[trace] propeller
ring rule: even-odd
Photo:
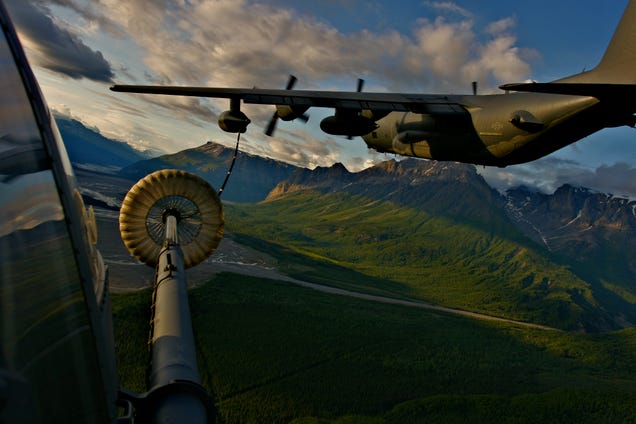
[[[275,111],[266,128],[265,133],[268,136],[272,136],[275,131],[279,117],[278,113],[279,112]],[[290,75],[286,86],[284,90],[292,90],[297,81],[297,77]],[[307,122],[308,118],[305,114],[299,117],[305,122]]]
[[[357,87],[356,92],[361,92],[363,88],[365,81],[364,79],[358,78],[357,83]]]
[[[356,92],[361,92],[364,86],[365,80],[361,78],[358,78],[357,83]],[[353,138],[354,137],[350,135],[346,137],[348,140],[352,140]]]

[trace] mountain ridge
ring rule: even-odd
[[[311,170],[240,152],[223,198],[237,203],[237,215],[258,217],[256,221],[241,218],[247,235],[293,244],[306,253],[320,255],[355,267],[363,263],[381,278],[392,277],[381,267],[424,267],[410,270],[412,281],[430,281],[426,269],[431,266],[439,272],[470,279],[472,285],[459,284],[454,291],[459,297],[462,290],[475,290],[483,297],[476,302],[487,302],[497,308],[497,297],[509,299],[502,303],[504,315],[509,303],[531,310],[554,301],[552,316],[548,321],[579,316],[582,320],[570,322],[566,327],[595,331],[636,324],[636,270],[634,241],[636,237],[636,202],[565,185],[552,194],[545,194],[521,187],[501,193],[490,187],[473,165],[410,159],[386,161],[359,172],[349,172],[341,163]],[[157,169],[177,168],[196,173],[219,187],[231,163],[234,150],[212,142],[173,154],[136,162],[121,169],[121,175],[133,181]],[[557,290],[554,278],[571,281]],[[440,304],[452,299],[438,292]],[[302,225],[294,227],[295,216],[302,220]],[[499,288],[497,278],[507,282]],[[458,273],[464,267],[469,274]]]
[[[174,153],[134,163],[121,169],[120,174],[131,179],[139,179],[150,173],[160,169],[175,168],[195,173],[209,182],[216,189],[220,188],[231,166],[234,150],[208,140],[204,145]],[[231,175],[223,192],[224,199],[239,202],[256,202],[264,199],[269,192],[282,180],[286,179],[296,167],[285,163],[243,152],[239,152]]]
[[[62,137],[70,160],[76,165],[84,165],[89,164],[96,165],[103,168],[115,168],[110,170],[112,171],[131,164],[148,158],[148,153],[141,152],[124,142],[111,139],[104,136],[96,130],[87,127],[78,120],[68,117],[60,115],[55,115],[55,121]]]

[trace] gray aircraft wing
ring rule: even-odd
[[[205,97],[239,99],[248,104],[260,104],[283,105],[303,107],[320,107],[340,109],[368,109],[378,111],[405,111],[424,113],[434,105],[460,106],[452,96],[420,94],[381,93],[361,92],[327,91],[293,90],[248,88],[225,88],[203,87],[125,85],[113,85],[110,90],[120,92]]]

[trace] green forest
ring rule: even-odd
[[[333,295],[283,282],[229,274],[219,274],[203,285],[190,291],[190,302],[203,384],[213,395],[219,423],[264,422],[326,423],[481,422],[528,423],[533,422],[636,422],[636,330],[631,329],[601,334],[578,334],[569,332],[533,329]],[[147,344],[150,291],[114,296],[113,307],[120,385],[139,392],[145,391],[145,374],[148,357]]]
[[[636,312],[633,304],[611,293],[596,281],[583,279],[571,265],[558,260],[544,248],[526,238],[496,213],[467,211],[450,215],[388,202],[376,201],[360,196],[304,190],[275,200],[254,204],[233,204],[226,207],[227,228],[239,241],[275,255],[286,274],[305,280],[316,277],[329,285],[340,285],[343,280],[352,281],[356,290],[367,292],[381,290],[385,295],[409,298],[496,316],[546,325],[573,331],[617,328],[608,309],[617,307],[625,314]],[[310,266],[296,267],[297,261],[314,260]],[[341,268],[336,272],[323,269],[326,263]]]
[[[279,272],[295,279],[359,293],[424,302],[521,322],[502,322],[330,294],[286,282],[227,273],[211,275],[209,281],[190,290],[190,304],[203,384],[213,395],[218,422],[229,423],[455,423],[549,423],[636,423],[636,328],[620,329],[616,317],[635,309],[628,299],[606,289],[609,283],[587,278],[574,267],[521,234],[495,210],[466,211],[458,208],[453,214],[350,194],[303,190],[259,203],[225,205],[226,238],[268,255]],[[114,323],[121,386],[140,392],[145,391],[150,290],[113,296]],[[522,323],[543,324],[551,329],[530,328]],[[443,210],[451,207],[429,199]]]

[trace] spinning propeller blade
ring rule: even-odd
[[[268,136],[272,136],[275,131],[279,117],[278,113],[279,112],[275,111],[266,128],[265,133]],[[294,75],[290,75],[285,90],[292,90],[294,86],[297,81],[297,79]],[[302,115],[300,118],[307,122],[308,118],[306,115]]]
[[[356,92],[361,92],[364,86],[365,80],[360,78],[358,78]],[[350,135],[346,137],[348,140],[352,140],[353,138],[354,137]]]

